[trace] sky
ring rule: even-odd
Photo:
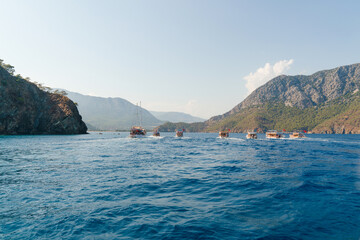
[[[360,1],[343,1],[321,0],[313,1],[263,0],[235,1],[225,0],[218,1],[206,0],[151,0],[130,0],[126,1],[116,0],[61,0],[0,0],[0,58],[15,67],[16,73],[52,88],[60,88],[88,95],[107,97],[121,97],[133,103],[141,101],[144,108],[155,111],[179,111],[205,118],[225,113],[239,103],[255,89],[279,74],[293,75],[304,74],[308,75],[317,71],[360,62],[360,24]]]

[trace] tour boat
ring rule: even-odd
[[[219,137],[222,138],[228,138],[229,136],[229,131],[220,131],[219,133]]]
[[[245,137],[248,139],[257,139],[257,133],[255,132],[248,132],[247,136]]]
[[[130,131],[130,137],[134,138],[135,137],[144,137],[146,134],[146,130],[142,127],[141,126],[142,118],[141,103],[140,101],[140,106],[139,108],[137,107],[137,118],[139,122],[139,126],[133,126]],[[139,116],[139,111],[140,109],[140,119]],[[138,106],[137,104],[135,105]]]
[[[160,131],[159,133],[158,129],[154,129],[153,134],[153,136],[160,136]]]
[[[291,138],[305,138],[306,137],[303,133],[299,132],[294,132],[288,136]]]
[[[143,128],[139,126],[133,126],[130,131],[130,137],[142,137],[146,135],[146,130]]]
[[[283,138],[283,134],[279,133],[275,130],[271,130],[267,132],[266,133],[266,138],[275,139]]]
[[[181,129],[177,130],[176,131],[176,137],[183,137],[183,135],[184,129],[181,130]]]

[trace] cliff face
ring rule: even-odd
[[[352,64],[354,65],[343,66],[330,70],[320,71],[309,76],[280,76],[275,78],[266,84],[256,90],[247,98],[233,109],[234,112],[248,107],[261,104],[270,101],[275,100],[284,102],[288,106],[293,106],[301,108],[305,108],[315,106],[336,99],[360,88],[360,64]]]
[[[273,79],[253,92],[242,102],[225,114],[213,117],[204,123],[206,126],[205,131],[214,131],[229,128],[236,132],[245,132],[249,130],[257,129],[261,132],[270,129],[285,129],[289,131],[296,130],[313,130],[314,133],[360,133],[360,90],[360,64],[352,64],[354,65],[343,66],[329,70],[320,71],[309,76],[279,76]]]
[[[87,128],[80,115],[75,104],[70,99],[65,96],[46,92],[40,89],[34,84],[25,80],[20,77],[12,75],[0,65],[0,134],[81,134],[86,133]]]

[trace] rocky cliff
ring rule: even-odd
[[[24,79],[19,75],[13,77],[13,71],[0,61],[0,134],[8,134],[12,135],[19,134],[81,134],[86,133],[87,128],[80,115],[75,104],[68,97],[58,94],[50,93],[42,90],[35,84]]]

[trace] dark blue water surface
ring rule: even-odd
[[[67,136],[12,136],[0,137],[0,239],[7,239],[360,239],[360,135],[310,135],[305,139],[266,140],[262,134],[258,140],[246,140],[244,134],[231,134],[230,139],[219,139],[216,134],[205,134],[185,133],[183,138],[174,138],[174,133],[168,133],[159,138],[129,139],[127,133],[92,133],[87,135]]]

